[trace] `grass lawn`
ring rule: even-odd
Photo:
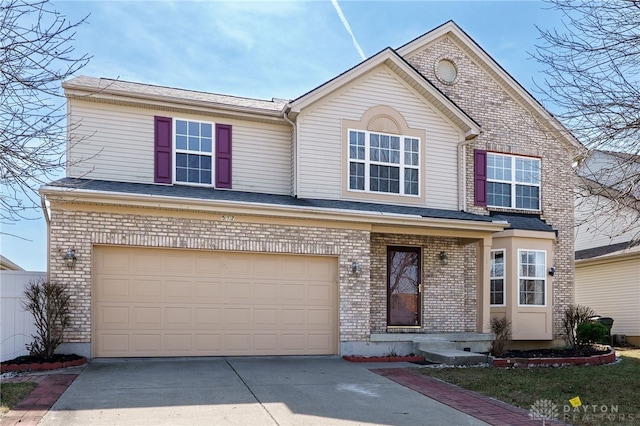
[[[487,367],[457,368],[430,368],[420,369],[423,373],[528,410],[538,400],[549,400],[558,407],[559,419],[574,425],[640,425],[640,348],[631,350],[617,350],[622,360],[614,364],[599,366],[583,366],[554,368],[508,369]],[[578,396],[583,407],[573,408],[569,400]],[[606,417],[601,417],[602,411],[606,410]]]
[[[21,383],[2,383],[0,386],[0,414],[4,414],[10,410],[15,405],[27,396],[37,387],[37,383],[27,382],[23,382]]]

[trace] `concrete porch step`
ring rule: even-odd
[[[430,362],[439,363],[449,365],[473,365],[487,362],[487,357],[486,355],[470,352],[453,349],[429,349],[420,351],[419,354],[425,357],[426,360]]]

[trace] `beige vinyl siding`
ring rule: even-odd
[[[612,333],[634,336],[640,336],[640,297],[640,258],[636,255],[618,261],[600,262],[588,265],[577,264],[575,271],[575,303],[588,306],[595,310],[598,315],[614,318]]]
[[[69,104],[69,146],[67,176],[75,178],[83,178],[141,183],[154,183],[154,151],[153,114],[147,110],[109,105],[72,99]]]
[[[341,127],[341,119],[359,120],[364,112],[373,106],[382,105],[390,106],[403,115],[410,128],[426,129],[426,142],[426,163],[423,167],[422,179],[426,184],[426,205],[434,208],[457,209],[458,197],[457,144],[461,137],[458,131],[447,121],[439,115],[385,66],[380,66],[355,82],[332,98],[302,112],[299,120],[300,130],[300,192],[301,197],[342,198],[342,183],[343,145]]]
[[[640,222],[636,221],[638,212],[626,207],[624,207],[605,197],[592,195],[587,197],[580,193],[576,198],[575,209],[576,222],[575,235],[575,251],[630,241],[634,235],[640,234]]]
[[[181,114],[78,100],[71,100],[70,107],[71,138],[67,174],[70,177],[142,183],[154,183],[154,115],[211,122],[215,122],[217,118],[190,114]],[[216,121],[233,126],[233,189],[242,191],[289,194],[291,186],[291,126],[224,119]]]

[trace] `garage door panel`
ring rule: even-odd
[[[337,350],[337,259],[328,257],[213,252],[182,250],[95,246],[94,251],[94,349],[96,357],[139,356],[182,356],[335,354]],[[124,275],[118,262],[126,265],[127,271]]]
[[[137,353],[145,354],[141,356],[152,356],[155,354],[161,354],[162,350],[162,336],[159,332],[155,334],[136,334],[132,336],[133,344],[133,350]]]
[[[97,287],[99,292],[98,296],[100,300],[108,301],[113,300],[128,300],[129,298],[130,283],[129,279],[123,278],[102,278],[101,281]]]
[[[118,306],[104,305],[100,304],[95,308],[96,316],[96,323],[101,325],[102,328],[114,330],[115,329],[128,329],[130,324],[129,313],[130,310],[128,306]]]
[[[197,281],[195,284],[195,294],[196,300],[202,301],[206,301],[212,303],[222,303],[224,300],[224,283],[220,282],[204,281]]]

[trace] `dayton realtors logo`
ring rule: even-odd
[[[545,425],[546,421],[562,420],[564,422],[596,422],[600,424],[607,422],[615,422],[640,420],[640,413],[620,413],[618,405],[595,405],[587,404],[583,405],[579,396],[568,400],[569,404],[557,405],[550,400],[542,399],[535,402],[531,407],[529,411],[529,417],[533,420],[542,420],[542,424]]]

